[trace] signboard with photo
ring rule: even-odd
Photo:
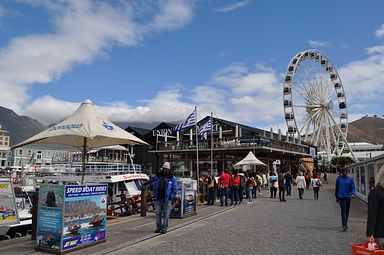
[[[62,252],[87,246],[102,241],[106,241],[106,219],[107,197],[107,185],[70,185],[66,186],[60,185],[41,185],[39,193],[39,201],[36,250],[52,252]]]
[[[5,225],[17,223],[19,222],[16,205],[15,202],[15,196],[12,183],[11,180],[7,179],[0,179],[0,225]]]
[[[64,190],[64,185],[41,185],[39,192],[39,198],[38,219],[37,226],[36,243],[37,247],[47,251],[58,251],[61,249],[62,237],[62,225],[64,193],[63,188]]]
[[[106,229],[107,189],[107,185],[91,185],[87,186],[65,186],[65,202],[64,225],[63,244],[62,249],[63,251],[91,244],[97,242],[106,240]]]

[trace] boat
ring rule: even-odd
[[[73,223],[69,225],[67,229],[67,232],[70,232],[71,234],[75,234],[80,230],[81,226],[80,224]]]
[[[98,215],[96,215],[96,217],[95,215],[90,223],[89,221],[89,225],[96,226],[100,226],[104,220],[104,218]]]

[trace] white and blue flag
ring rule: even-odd
[[[199,130],[199,132],[198,130],[200,136],[202,136],[202,138],[207,139],[207,133],[212,130],[212,124],[211,117]]]
[[[193,111],[184,122],[182,122],[175,126],[174,130],[177,131],[183,131],[192,127],[196,124],[196,113],[197,112]]]

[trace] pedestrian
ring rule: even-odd
[[[235,205],[236,206],[241,203],[239,201],[239,196],[240,178],[241,178],[237,171],[238,170],[234,170],[232,175],[231,176],[230,182],[231,190],[231,206]]]
[[[309,190],[310,183],[311,177],[310,173],[309,172],[308,170],[305,176],[306,185],[306,189]]]
[[[261,191],[262,189],[263,183],[263,179],[258,172],[256,175],[255,182],[256,180],[257,190],[260,195],[262,195]],[[256,193],[255,196],[256,198]]]
[[[279,197],[280,202],[284,202],[286,201],[285,196],[286,185],[284,175],[281,173],[279,173],[278,178]]]
[[[165,162],[162,167],[157,174],[144,183],[144,186],[148,185],[153,183],[154,197],[155,201],[156,221],[156,229],[155,233],[159,233],[166,234],[168,227],[168,223],[171,210],[171,206],[176,200],[176,196],[178,188],[176,177],[172,174],[170,164],[169,162]]]
[[[246,183],[248,199],[248,204],[252,203],[253,202],[252,198],[253,198],[252,192],[253,194],[253,189],[256,185],[255,178],[251,176],[249,176]]]
[[[314,199],[317,200],[319,199],[319,191],[322,184],[318,176],[319,175],[314,174],[312,179],[311,180],[311,184],[313,188],[314,195]]]
[[[341,219],[342,223],[343,231],[347,231],[348,227],[348,221],[351,199],[355,194],[355,185],[353,180],[348,175],[348,170],[349,169],[345,168],[342,171],[342,175],[337,178],[335,190],[336,202],[340,204],[341,214]]]
[[[225,206],[228,206],[228,196],[230,179],[230,175],[228,174],[228,170],[225,170],[224,173],[221,174],[220,179],[221,186],[220,193],[220,201],[222,207],[225,203]],[[224,199],[225,196],[225,201]]]
[[[375,181],[373,177],[370,177],[369,184],[369,190],[372,190],[375,186]]]
[[[239,170],[238,174],[240,179],[239,192],[238,190],[239,198],[239,204],[241,204],[243,200],[244,196],[244,192],[246,191],[246,178],[242,170]]]
[[[285,173],[284,176],[285,180],[286,194],[287,196],[291,196],[291,192],[292,180],[292,176],[290,172],[289,171]]]
[[[295,181],[297,186],[299,195],[299,199],[303,199],[304,190],[306,186],[306,184],[305,177],[304,177],[302,172],[299,172],[297,178],[296,176],[296,181]]]
[[[276,173],[272,172],[269,178],[270,192],[270,198],[276,198],[278,183],[277,181],[278,177],[277,179]]]
[[[325,173],[324,171],[323,178],[323,182],[324,184],[328,184],[327,175],[326,171]]]
[[[206,204],[209,205],[214,205],[215,197],[215,187],[216,185],[215,178],[208,174],[207,178],[208,194],[208,199]]]
[[[382,248],[384,244],[384,167],[381,167],[376,178],[375,186],[370,192],[368,196],[368,213],[366,233],[366,237],[374,236],[376,243]]]

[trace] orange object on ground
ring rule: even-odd
[[[384,250],[368,250],[366,242],[361,244],[352,244],[352,255],[384,255]]]

